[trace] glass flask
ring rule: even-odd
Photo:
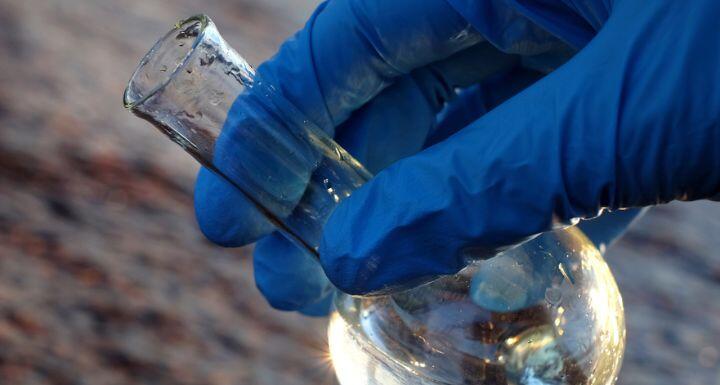
[[[585,384],[610,385],[615,382],[624,351],[625,332],[622,300],[610,270],[593,244],[576,228],[568,227],[541,235],[487,259],[469,259],[469,265],[458,274],[442,277],[412,288],[391,288],[362,298],[338,293],[328,332],[331,357],[341,385],[470,384],[564,385]],[[370,173],[290,103],[274,85],[265,83],[245,60],[225,42],[208,16],[199,15],[180,22],[154,45],[133,74],[124,95],[125,107],[153,124],[205,166],[233,185],[285,236],[309,254],[316,256],[324,223],[339,202],[372,177]]]

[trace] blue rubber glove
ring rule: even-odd
[[[397,160],[422,150],[434,128],[436,115],[454,94],[454,88],[478,83],[488,79],[502,78],[508,80],[499,90],[505,97],[540,77],[532,68],[522,68],[520,57],[501,52],[486,41],[470,24],[444,0],[431,0],[419,4],[413,0],[387,2],[377,1],[335,1],[321,5],[302,31],[283,45],[276,56],[259,67],[258,72],[265,82],[272,83],[311,120],[329,133],[371,171],[375,173]],[[234,188],[206,170],[201,170],[196,187],[196,212],[201,229],[213,242],[230,247],[244,245],[258,240],[254,253],[256,284],[272,306],[285,310],[299,310],[307,314],[323,314],[322,306],[333,291],[320,265],[301,250],[297,249],[277,233],[266,235],[274,229]],[[535,37],[528,40],[524,52],[537,55],[536,61],[542,70],[567,60],[573,51],[549,34],[528,24],[527,28]],[[487,107],[499,103],[501,96],[488,95]],[[223,132],[220,145],[232,136],[232,132]],[[473,111],[471,120],[481,115],[481,111]],[[511,78],[510,71],[523,75]]]
[[[720,14],[720,5],[712,0],[688,2],[635,2],[628,0],[583,2],[432,0],[427,1],[337,0],[322,5],[301,32],[285,44],[276,56],[258,69],[263,78],[276,84],[291,101],[375,173],[396,162],[341,204],[330,218],[320,252],[325,272],[339,288],[355,294],[424,276],[456,272],[463,265],[462,250],[469,246],[494,251],[551,228],[554,222],[596,216],[600,207],[616,208],[648,205],[672,200],[707,198],[720,192],[720,94],[713,85],[720,81],[720,41],[713,23]],[[331,291],[320,267],[276,234],[266,236],[272,229],[233,189],[203,170],[196,189],[196,207],[201,228],[211,240],[227,246],[239,246],[262,238],[255,248],[255,272],[258,286],[274,307],[320,315]],[[557,69],[523,91],[515,94],[560,65]],[[468,87],[456,98],[455,87]],[[467,125],[459,133],[457,121]],[[413,156],[427,144],[435,145]]]

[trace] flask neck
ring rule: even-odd
[[[125,106],[138,116],[150,122],[202,164],[237,188],[272,223],[290,240],[316,256],[324,225],[336,205],[371,177],[370,173],[326,134],[311,122],[274,87],[258,78],[255,71],[222,37],[209,16],[199,15],[180,22],[153,46],[135,71],[124,94]]]

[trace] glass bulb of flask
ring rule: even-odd
[[[622,300],[610,270],[593,244],[575,227],[545,234],[487,260],[474,262],[459,273],[406,291],[384,296],[367,298],[339,295],[336,300],[337,312],[331,318],[328,334],[330,351],[341,385],[471,384],[486,385],[549,385],[614,384],[624,352],[625,330]]]

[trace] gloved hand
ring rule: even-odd
[[[372,0],[334,0],[320,6],[305,28],[282,47],[277,55],[258,69],[263,79],[276,84],[285,96],[375,173],[395,162],[342,203],[329,219],[320,251],[323,268],[334,284],[346,292],[359,293],[422,276],[452,273],[463,267],[462,250],[468,247],[496,250],[551,228],[554,222],[596,216],[600,208],[636,207],[670,201],[707,198],[720,193],[720,90],[720,40],[714,23],[720,15],[720,3],[710,0],[687,2],[587,1],[580,4],[564,1]],[[196,190],[196,211],[201,228],[212,241],[228,246],[239,246],[262,238],[255,248],[255,273],[258,286],[274,307],[322,314],[330,288],[319,265],[276,234],[264,236],[273,229],[234,190],[208,172],[201,171]],[[455,98],[455,88],[467,88]],[[418,153],[427,144],[435,145]]]

